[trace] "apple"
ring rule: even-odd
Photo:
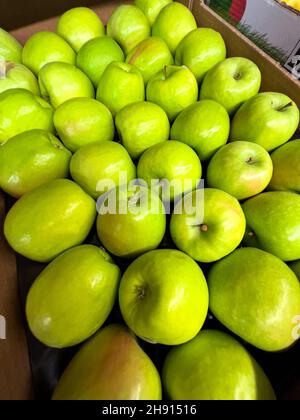
[[[242,104],[254,96],[259,92],[261,84],[261,72],[255,63],[248,59],[239,57],[232,57],[221,62],[211,69],[206,75],[203,81],[200,91],[200,99],[211,99],[216,101],[223,105],[231,116],[239,109]],[[244,138],[239,138],[239,140],[248,140]]]
[[[22,47],[18,41],[11,35],[7,32],[4,29],[0,28],[0,61],[8,61],[16,63],[21,63],[22,59]]]
[[[114,184],[114,187],[118,186],[120,182],[120,173],[126,173],[128,182],[136,178],[136,168],[125,148],[121,145],[115,142],[109,141],[102,141],[97,143],[87,144],[76,151],[71,160],[70,167],[70,173],[75,182],[79,185],[90,195],[95,199],[107,191],[101,189],[101,181],[108,180]]]
[[[60,138],[68,149],[74,152],[83,146],[92,143],[104,141],[112,141],[114,138],[114,124],[112,114],[105,105],[94,99],[88,98],[74,98],[65,102],[56,109],[54,115],[53,120],[55,128]]]
[[[94,200],[85,193],[80,187],[70,180],[64,179],[58,179],[49,182],[37,188],[21,197],[11,208],[7,214],[4,225],[4,233],[7,240],[11,247],[18,253],[29,259],[40,262],[48,262],[64,251],[74,246],[82,243],[86,238],[94,222],[96,213],[96,206]]]
[[[266,192],[250,199],[243,204],[243,208],[247,221],[247,230],[244,241],[247,246],[253,246],[264,250],[276,256],[284,261],[291,261],[300,259],[300,197],[297,193],[276,191],[274,192]]]
[[[230,120],[227,112],[224,107],[216,102],[209,100],[203,100],[191,105],[185,109],[178,115],[171,128],[171,138],[187,144],[196,151],[200,159],[204,161],[210,159],[218,149],[227,143],[230,131]]]
[[[276,150],[271,154],[274,170],[272,179],[268,189],[275,190],[292,191],[300,193],[300,140],[294,140],[296,141],[291,141],[285,144]]]
[[[152,30],[152,35],[160,37],[166,42],[172,54],[174,54],[177,47],[184,37],[193,30],[197,28],[197,25],[194,17],[191,11],[187,7],[180,3],[176,2],[172,2],[161,10],[156,19],[153,25]]]
[[[47,346],[61,349],[78,344],[90,337],[102,326],[112,309],[116,300],[120,276],[120,269],[106,252],[94,245],[83,245],[69,249],[52,261],[39,275],[35,280],[29,291],[26,301],[26,315],[30,330],[37,339]]]
[[[202,172],[202,168],[201,163],[197,155],[189,146],[177,141],[170,140],[154,145],[143,153],[138,163],[137,170],[138,178],[144,180],[150,188],[157,187],[157,193],[161,193],[161,187],[163,201],[168,201],[180,198],[183,194],[197,188],[201,178]],[[165,186],[167,189],[163,190]]]
[[[90,98],[94,98],[95,92],[92,83],[84,73],[73,65],[65,63],[55,62],[45,65],[39,73],[38,79],[42,97],[48,100],[55,109],[69,99],[81,97]]]
[[[115,39],[121,46],[126,55],[142,41],[150,36],[150,26],[147,18],[139,8],[133,5],[121,5],[114,10],[108,21],[107,28],[107,34]]]
[[[168,354],[163,367],[163,381],[167,394],[171,400],[208,400],[212,401],[255,400],[277,400],[271,384],[262,369],[245,348],[237,341],[226,333],[215,330],[206,330],[200,332],[193,340],[178,347],[173,348]]]
[[[170,230],[173,241],[178,248],[189,255],[198,262],[209,263],[217,261],[234,251],[240,244],[244,236],[246,225],[245,216],[239,203],[234,197],[223,191],[215,189],[204,189],[203,194],[197,195],[196,190],[187,195],[176,205],[171,219]]]
[[[259,94],[245,103],[236,114],[233,119],[231,129],[231,140],[236,141],[241,140],[254,142],[264,147],[267,151],[271,151],[275,149],[290,140],[298,128],[299,122],[299,110],[296,104],[286,95],[279,93],[269,93],[265,92]]]
[[[150,23],[152,27],[158,15],[163,8],[167,5],[173,1],[174,0],[135,0],[134,2],[135,6],[136,6],[141,9],[148,19]]]
[[[133,258],[147,251],[157,248],[161,242],[164,236],[166,228],[166,218],[164,206],[157,195],[143,186],[130,186],[122,185],[119,187],[111,190],[105,197],[99,207],[99,214],[97,220],[97,231],[99,239],[105,248],[114,255],[123,258]]]
[[[300,284],[297,278],[290,268],[278,258],[264,251],[254,248],[241,248],[213,266],[209,274],[208,280],[210,296],[210,308],[215,317],[230,330],[243,339],[259,349],[272,352],[284,350],[294,344],[295,340],[292,333],[295,317],[300,314]]]
[[[160,376],[151,360],[139,345],[133,334],[122,325],[109,325],[100,331],[80,348],[61,377],[55,389],[52,400],[129,400],[161,400],[162,394]]]
[[[137,102],[128,105],[118,112],[115,119],[115,122],[119,137],[123,145],[133,159],[138,159],[144,151],[154,145],[168,140],[170,131],[170,126],[168,118],[164,110],[154,103],[148,102]]]
[[[291,268],[298,278],[300,282],[300,260],[298,261],[297,261],[291,264],[290,268]]]
[[[89,8],[85,7],[77,7],[71,9],[67,11],[59,18],[56,29],[57,34],[66,40],[72,47],[77,53],[83,45],[90,40],[99,36],[103,36],[105,33],[105,29],[103,24],[100,19],[94,11]]]
[[[121,62],[125,60],[124,54],[121,48],[114,39],[108,36],[101,36],[93,39],[87,42],[79,51],[77,57],[77,65],[90,79],[93,83],[95,87],[98,87],[99,82],[102,75],[107,66],[113,61],[117,61]]]
[[[161,38],[157,37],[149,37],[140,43],[130,52],[126,58],[126,62],[130,64],[135,65],[140,71],[143,77],[145,84],[149,81],[150,78],[163,69],[165,65],[170,65],[174,63],[173,57],[167,45]]]
[[[226,45],[220,33],[210,28],[197,28],[186,35],[177,47],[175,55],[175,63],[178,65],[186,65],[193,73],[200,84],[206,74],[210,70],[217,64],[226,59]]]
[[[273,165],[269,154],[264,148],[254,143],[240,141],[228,144],[224,146],[214,155],[209,163],[207,170],[207,182],[210,187],[222,190],[230,194],[239,200],[243,200],[258,194],[265,190],[271,180],[273,171]]]
[[[147,85],[146,92],[147,101],[153,102],[160,106],[165,110],[170,120],[174,120],[179,113],[187,107],[197,101],[198,95],[198,84],[193,74],[188,68],[174,65],[168,65],[150,79]]]
[[[148,252],[135,260],[127,269],[122,277],[119,292],[119,301],[121,312],[126,323],[133,332],[141,338],[152,343],[158,343],[168,345],[177,345],[187,342],[196,336],[202,327],[207,316],[208,304],[208,291],[206,281],[201,268],[189,257],[180,251],[167,249],[161,249]]]
[[[0,188],[13,197],[17,198],[41,185],[46,183],[54,179],[67,177],[69,173],[69,164],[71,157],[71,152],[65,148],[61,142],[50,133],[42,130],[30,130],[13,137],[0,147]]]
[[[100,79],[97,91],[97,99],[108,107],[114,116],[119,111],[127,105],[136,102],[145,100],[145,88],[142,75],[135,66],[126,63],[118,62],[111,62],[105,70]]]
[[[38,32],[31,36],[25,43],[22,53],[22,61],[24,65],[30,69],[33,73],[37,75],[44,65],[53,62],[61,62],[74,65],[76,60],[76,54],[69,44],[62,38],[53,32],[43,31],[42,32]]]
[[[21,64],[7,61],[0,61],[0,93],[6,91],[4,90],[19,88],[26,89],[32,92],[34,95],[39,96],[40,94],[39,88],[37,80],[31,71]]]
[[[41,98],[36,96],[27,90],[23,89],[11,89],[0,93],[0,145],[6,142],[10,138],[25,131],[36,129],[41,129],[54,133],[53,120],[53,109],[48,103]]]

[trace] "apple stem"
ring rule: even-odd
[[[292,106],[293,106],[293,102],[290,102],[277,110],[280,112],[284,111]]]
[[[201,226],[200,224],[200,230],[203,232],[207,232],[208,230],[208,226],[206,224],[202,224]]]
[[[249,238],[250,237],[254,237],[254,232],[250,231],[248,233]]]
[[[164,76],[166,80],[167,76],[167,67],[165,64],[164,68],[163,72],[164,70]]]

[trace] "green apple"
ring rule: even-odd
[[[20,134],[10,139],[0,147],[0,188],[12,196],[17,198],[43,184],[55,179],[68,177],[69,172],[69,164],[71,157],[71,152],[65,148],[61,142],[50,133],[42,130],[31,130]]]
[[[290,267],[291,267],[291,268],[298,278],[300,282],[300,259],[299,261],[292,263]]]
[[[135,0],[134,3],[137,7],[141,9],[148,19],[150,23],[152,27],[158,15],[163,8],[167,5],[173,1],[174,0]]]
[[[290,140],[298,128],[299,122],[299,110],[296,104],[286,95],[279,93],[268,93],[264,92],[257,95],[245,103],[236,114],[233,119],[231,129],[231,140],[236,141],[240,140],[253,142],[259,144],[268,151],[273,150]]]
[[[107,34],[115,39],[121,46],[126,55],[143,40],[150,36],[150,25],[147,18],[139,8],[133,5],[121,5],[114,11],[108,21],[107,28]]]
[[[178,114],[190,105],[196,102],[198,98],[198,85],[196,79],[192,73],[188,68],[174,65],[168,65],[149,80],[146,90],[147,101],[153,102],[162,107],[166,112],[170,120],[174,120]]]
[[[81,348],[72,360],[60,379],[52,397],[53,400],[130,400],[161,400],[162,394],[160,376],[151,360],[141,348],[132,333],[123,326],[119,325],[110,325],[100,331],[85,344]]]
[[[219,260],[234,251],[240,244],[244,236],[246,225],[245,216],[239,203],[235,198],[223,191],[215,189],[204,189],[203,194],[198,194],[196,190],[186,196],[176,205],[171,219],[170,228],[172,238],[177,247],[197,261],[205,263],[210,263]]]
[[[51,181],[37,188],[21,197],[13,206],[7,214],[4,225],[4,233],[7,240],[11,247],[18,253],[32,260],[40,262],[48,262],[64,251],[83,242],[86,238],[94,222],[96,213],[96,208],[94,200],[90,197],[77,185],[71,181],[66,179],[59,179]]]
[[[284,261],[291,261],[300,259],[300,195],[290,192],[281,192],[277,191],[264,193],[250,199],[244,203],[243,208],[246,218],[248,227],[245,237],[245,241],[246,245],[260,248],[276,256]]]
[[[108,107],[114,116],[119,111],[127,105],[136,102],[145,100],[145,88],[142,75],[135,66],[126,63],[118,62],[111,62],[105,70],[100,79],[97,91],[97,99]]]
[[[39,96],[40,94],[39,88],[37,80],[31,71],[21,64],[7,61],[0,61],[0,93],[10,89],[20,88],[30,90],[34,95]]]
[[[291,346],[295,341],[293,334],[295,316],[300,315],[300,284],[296,276],[288,266],[273,255],[255,248],[241,248],[213,266],[209,274],[208,280],[210,295],[210,309],[218,320],[238,336],[261,350],[273,352],[283,350]]]
[[[11,35],[7,32],[4,29],[0,28],[0,61],[8,61],[16,63],[21,63],[22,59],[22,47],[18,41]]]
[[[202,173],[202,168],[201,163],[197,155],[189,146],[177,141],[170,140],[155,145],[144,152],[139,160],[137,170],[138,178],[144,180],[152,188],[157,188],[157,193],[161,193],[162,198],[168,201],[180,198],[185,193],[191,191],[197,187],[200,181]]]
[[[57,348],[64,348],[78,344],[90,337],[103,325],[114,305],[117,295],[120,276],[120,269],[106,252],[94,245],[83,245],[69,249],[52,261],[40,274],[35,280],[29,291],[26,301],[26,315],[30,330],[37,339],[47,346]]]
[[[267,151],[262,147],[253,143],[240,141],[228,144],[224,146],[214,155],[209,163],[207,170],[207,182],[210,187],[222,190],[230,194],[239,200],[245,199],[261,193],[269,184],[272,177],[273,167],[271,158]]]
[[[25,131],[36,129],[42,129],[50,132],[54,132],[53,121],[53,109],[47,102],[25,89],[11,89],[0,93],[0,145],[5,142],[10,138]]]
[[[64,13],[60,18],[57,23],[56,32],[69,43],[77,53],[83,45],[90,40],[99,36],[103,36],[105,33],[105,29],[103,24],[100,19],[94,11],[89,8],[85,7],[79,7],[68,10]]]
[[[226,59],[226,45],[220,33],[210,28],[197,28],[185,36],[176,49],[175,58],[175,63],[179,65],[185,65],[190,68],[199,83],[202,81],[207,72],[213,68],[217,64]]]
[[[82,71],[70,64],[58,62],[54,62],[45,65],[39,73],[38,79],[42,97],[48,100],[55,109],[68,100],[74,98],[94,98],[95,92],[92,83]]]
[[[121,186],[111,190],[105,197],[99,207],[99,214],[97,220],[97,231],[99,239],[106,249],[114,255],[124,258],[131,258],[158,247],[164,236],[166,228],[166,219],[165,210],[163,204],[157,195],[143,186],[135,185]]]
[[[180,113],[174,122],[171,128],[171,138],[187,144],[195,150],[202,161],[210,159],[218,149],[227,143],[230,131],[230,120],[227,112],[224,107],[216,102],[208,100],[203,100],[189,106]]]
[[[296,141],[291,141],[285,144],[273,152],[271,156],[274,168],[273,175],[269,188],[269,189],[273,190],[292,191],[300,193],[300,140],[294,140]]]
[[[67,42],[57,34],[46,31],[38,32],[31,36],[25,43],[22,54],[22,63],[37,75],[44,65],[53,62],[61,62],[75,65],[76,56],[75,52]]]
[[[170,126],[168,118],[164,110],[154,103],[146,102],[136,102],[125,107],[117,113],[115,120],[116,127],[121,141],[128,152],[133,159],[138,159],[144,151],[154,145],[168,140],[170,131]]]
[[[145,84],[149,81],[150,78],[160,71],[163,70],[164,66],[173,64],[174,60],[167,45],[161,38],[157,37],[149,37],[136,46],[126,57],[126,62],[130,64],[135,65],[140,71],[143,77]]]
[[[206,281],[201,269],[190,257],[177,250],[164,249],[149,252],[136,259],[128,268],[122,277],[119,292],[119,299],[120,307],[124,320],[132,331],[141,338],[147,341],[168,345],[177,345],[187,342],[196,336],[202,327],[206,318],[208,309],[208,290]]]
[[[161,37],[167,44],[172,54],[174,54],[177,47],[184,37],[193,30],[197,28],[197,25],[194,17],[191,11],[187,7],[180,3],[176,2],[172,2],[161,10],[156,19],[153,25],[152,30],[152,35]]]
[[[78,184],[90,195],[94,198],[97,198],[104,193],[107,192],[101,184],[101,181],[108,180],[114,184],[114,187],[120,185],[120,174],[122,173],[126,174],[127,179],[126,183],[136,178],[136,168],[125,148],[116,142],[108,141],[89,144],[82,147],[73,155],[70,165],[70,172],[73,179]]]
[[[121,48],[114,39],[108,36],[101,36],[93,39],[87,42],[79,51],[77,57],[77,65],[90,79],[93,83],[96,88],[99,83],[101,77],[103,73],[106,68],[111,62],[116,61],[121,62],[125,60],[124,54]]]
[[[68,149],[74,152],[84,145],[102,141],[110,141],[114,139],[114,124],[112,114],[105,105],[94,99],[86,98],[74,98],[65,102],[56,109],[53,119],[55,127],[60,138]]]
[[[231,116],[239,109],[242,104],[254,96],[259,92],[261,84],[261,72],[255,63],[248,59],[239,57],[232,57],[221,62],[211,69],[206,75],[203,81],[200,92],[200,99],[211,99],[216,101],[223,105]],[[248,140],[243,138],[239,138],[239,140]]]
[[[271,384],[262,369],[245,348],[236,340],[223,332],[215,330],[206,330],[201,332],[193,340],[171,350],[166,358],[163,370],[163,380],[166,391],[171,400],[207,400],[211,401],[254,400],[277,400]]]

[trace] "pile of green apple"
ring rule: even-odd
[[[187,7],[171,0],[136,0],[134,5],[123,5],[115,9],[106,26],[92,10],[83,7],[69,10],[59,19],[56,32],[39,32],[30,37],[23,47],[4,30],[0,30],[0,188],[16,199],[5,220],[4,233],[9,244],[16,252],[31,260],[48,264],[34,282],[27,297],[26,314],[30,329],[36,338],[49,347],[64,348],[85,342],[62,376],[54,393],[53,399],[162,399],[162,390],[170,400],[275,399],[274,391],[266,375],[244,346],[249,344],[264,351],[275,352],[289,349],[299,339],[300,290],[300,140],[292,140],[299,124],[299,109],[291,99],[280,93],[260,93],[261,73],[256,64],[245,58],[226,58],[226,45],[220,33],[208,28],[198,28],[194,17]],[[153,179],[184,182],[188,178],[194,187],[183,192],[198,206],[204,204],[204,220],[197,224],[193,213],[175,211],[183,197],[173,192],[174,212],[169,219],[160,196],[148,190]],[[118,206],[134,203],[147,192],[149,199],[134,213],[97,213],[95,200],[108,191],[99,191],[99,181],[108,177],[114,186],[107,196],[119,191]],[[161,375],[140,345],[144,341],[173,347],[167,356]],[[125,325],[106,325],[117,299]],[[209,310],[228,332],[206,329],[204,325]],[[134,191],[120,183],[120,172],[126,173],[128,182],[140,178],[146,182]],[[87,238],[95,223],[100,244],[89,244]],[[200,203],[196,190],[202,175],[207,185]],[[150,203],[155,202],[159,212],[151,212]]]

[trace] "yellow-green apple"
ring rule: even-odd
[[[97,91],[97,99],[108,107],[114,116],[115,116],[117,112],[127,105],[136,102],[145,100],[145,88],[142,76],[138,69],[134,66],[127,63],[119,62],[111,62],[105,70],[100,79]]]
[[[74,65],[76,60],[76,54],[69,44],[62,38],[53,32],[44,31],[38,32],[31,36],[25,43],[22,53],[22,63],[37,75],[44,65],[53,62],[61,62]]]
[[[239,109],[242,104],[254,96],[259,92],[261,84],[261,73],[258,67],[255,63],[248,59],[240,57],[232,57],[221,62],[211,69],[206,75],[203,81],[200,92],[200,99],[211,99],[216,101],[223,105],[231,116]],[[243,138],[239,138],[239,140],[248,140]]]
[[[153,25],[158,15],[163,8],[167,5],[173,1],[174,0],[134,0],[134,4],[141,9],[148,19],[151,26]]]
[[[199,84],[202,81],[207,72],[213,68],[217,64],[226,59],[226,45],[220,33],[210,28],[197,28],[185,36],[176,49],[175,58],[175,63],[178,65],[186,65],[193,72]]]
[[[22,47],[20,43],[11,35],[7,32],[4,29],[0,28],[0,61],[10,61],[16,63],[21,63],[22,61]]]
[[[131,258],[158,247],[164,237],[166,226],[166,218],[164,206],[158,195],[154,193],[149,189],[144,186],[130,185],[122,185],[110,191],[105,196],[99,207],[99,214],[97,220],[97,232],[100,240],[106,249],[114,255],[125,258]]]
[[[185,193],[191,191],[196,188],[200,182],[202,171],[201,163],[196,153],[189,146],[177,141],[170,140],[155,145],[151,147],[142,154],[138,163],[137,170],[138,178],[146,181],[149,187],[156,189],[163,199],[163,201],[168,201],[180,198]]]
[[[299,110],[296,104],[286,95],[279,93],[271,93],[265,92],[257,95],[245,103],[234,116],[231,127],[231,132],[230,136],[232,141],[250,141],[259,144],[268,151],[273,150],[290,140],[298,128],[299,122]]]
[[[71,157],[71,152],[65,148],[61,142],[50,133],[42,130],[30,130],[13,137],[0,147],[0,188],[12,196],[17,198],[39,186],[55,179],[68,177],[69,172],[69,164]]]
[[[4,227],[4,233],[9,244],[15,251],[29,259],[40,262],[48,262],[64,251],[83,242],[86,238],[94,222],[96,214],[96,206],[94,200],[83,191],[80,187],[70,180],[64,179],[58,179],[49,182],[37,188],[21,197],[13,206],[9,211],[6,217]]]
[[[128,182],[136,178],[136,168],[131,159],[128,153],[124,147],[118,143],[110,141],[103,141],[82,146],[72,157],[70,165],[70,172],[73,179],[78,184],[90,195],[94,198],[97,198],[104,193],[107,192],[101,182],[108,180],[114,184],[113,187],[118,186],[122,180],[120,177],[121,172],[125,176]]]
[[[294,140],[296,141],[291,141],[285,144],[273,152],[271,156],[274,170],[272,179],[268,189],[274,190],[291,191],[300,193],[300,140]]]
[[[160,376],[151,360],[141,348],[133,334],[122,325],[109,325],[100,331],[86,343],[82,347],[71,361],[59,381],[52,398],[54,400],[130,400],[161,400],[162,396]]]
[[[208,290],[206,280],[200,267],[187,255],[177,250],[161,249],[148,252],[135,260],[128,268],[122,277],[119,292],[119,299],[120,307],[124,320],[132,331],[141,338],[147,341],[168,345],[177,345],[187,342],[196,336],[202,327],[206,318],[208,309]]]
[[[45,65],[39,73],[38,79],[42,97],[49,101],[55,109],[68,100],[74,98],[95,98],[95,93],[94,88],[91,82],[85,74],[81,70],[70,64],[58,62],[54,62]]]
[[[4,90],[19,88],[25,89],[31,91],[34,95],[39,96],[40,92],[37,80],[31,71],[21,64],[8,61],[0,61],[0,93],[6,91]]]
[[[120,277],[120,270],[107,253],[98,247],[91,245],[82,245],[70,249],[66,251],[51,262],[40,274],[35,280],[29,291],[26,301],[26,315],[30,330],[37,339],[47,346],[57,348],[64,348],[78,344],[90,337],[103,325],[114,305],[117,295]]]
[[[171,138],[187,144],[195,150],[202,161],[210,159],[218,149],[227,143],[230,131],[230,120],[227,112],[224,107],[216,102],[209,100],[202,100],[186,108],[178,115],[171,128]]]
[[[178,248],[189,255],[198,262],[209,263],[219,260],[234,251],[240,244],[244,236],[246,225],[245,216],[239,203],[234,197],[223,191],[215,189],[204,189],[203,194],[198,194],[194,191],[183,197],[182,201],[178,202],[175,207],[171,220],[170,229],[172,238]]]
[[[133,159],[138,159],[144,151],[154,145],[168,140],[170,131],[170,126],[168,118],[164,110],[154,103],[146,102],[138,102],[125,106],[121,111],[117,113],[115,120],[116,127],[121,141],[128,152]]]
[[[149,79],[164,68],[164,66],[173,64],[174,60],[169,49],[167,45],[161,38],[157,37],[149,37],[140,43],[127,55],[126,60],[127,63],[134,65],[139,69],[143,77],[145,84],[149,81]]]
[[[126,55],[143,40],[150,36],[150,25],[147,18],[139,8],[133,5],[121,5],[114,11],[108,21],[107,28],[107,34],[115,39],[121,46]]]
[[[290,268],[278,258],[264,251],[254,248],[241,248],[213,266],[209,274],[208,280],[210,296],[210,309],[217,319],[229,329],[244,340],[261,350],[273,352],[283,350],[293,345],[296,340],[293,334],[295,316],[300,315],[300,284],[297,278]]]
[[[246,245],[260,248],[276,256],[284,261],[292,261],[300,259],[300,197],[297,193],[287,192],[276,191],[264,193],[250,199],[243,204],[243,208],[247,222],[247,230],[244,241]]]
[[[294,273],[295,273],[299,280],[300,282],[300,260],[297,261],[291,264],[291,266],[290,266]]]
[[[95,12],[89,8],[85,7],[77,7],[67,11],[59,18],[56,29],[56,32],[69,43],[77,53],[83,45],[90,40],[99,36],[103,36],[105,34],[105,30],[104,26],[102,22]]]
[[[194,17],[191,11],[187,7],[180,3],[176,2],[171,2],[162,9],[158,15],[152,27],[152,35],[161,37],[167,44],[172,54],[174,54],[177,47],[184,37],[193,30],[197,28],[197,25]]]
[[[53,109],[45,100],[24,89],[11,89],[0,93],[0,144],[5,143],[10,138],[25,131],[36,129],[42,129],[50,132],[54,132],[53,119]]]
[[[252,400],[275,400],[276,396],[269,380],[262,369],[245,348],[236,340],[226,333],[215,330],[206,330],[200,332],[193,340],[171,350],[167,356],[163,369],[163,381],[168,397],[172,400],[209,400],[213,401]]]
[[[82,146],[92,143],[104,141],[112,141],[114,137],[114,124],[112,115],[108,108],[97,100],[89,98],[74,98],[65,102],[56,109],[53,119],[55,128],[60,138],[68,149],[74,152]]]
[[[112,62],[115,61],[121,62],[125,60],[124,54],[121,48],[113,38],[108,36],[101,36],[93,39],[87,42],[79,51],[77,57],[77,65],[89,78],[93,83],[95,87],[98,87],[99,82],[102,75],[107,66]]]
[[[265,190],[271,180],[273,171],[273,166],[271,158],[267,151],[259,145],[248,142],[239,141],[228,144],[224,146],[214,155],[209,163],[207,170],[207,182],[210,187],[222,190],[230,194],[239,200],[243,200],[258,194]]]
[[[190,105],[196,102],[198,98],[198,85],[196,79],[191,71],[187,67],[171,65],[169,65],[152,77],[150,79],[147,85],[146,92],[147,101],[153,102],[162,107],[167,114],[170,120],[174,120],[178,114]]]

